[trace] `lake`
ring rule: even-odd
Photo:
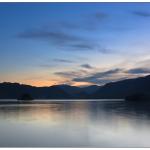
[[[150,147],[150,104],[140,104],[128,103],[124,101],[113,100],[103,101],[105,100],[97,101],[84,101],[45,101],[42,105],[41,101],[36,101],[36,103],[26,104],[0,104],[0,147]]]

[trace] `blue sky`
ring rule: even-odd
[[[1,55],[0,64],[0,82],[18,82],[38,86],[47,86],[55,84],[88,85],[93,84],[97,84],[99,85],[114,81],[146,75],[150,73],[149,63],[150,61],[150,41],[150,3],[0,3],[0,57]]]

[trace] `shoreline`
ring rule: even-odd
[[[2,99],[4,100],[0,100],[0,105],[5,104],[11,105],[12,104],[45,104],[59,102],[114,102],[112,101],[117,102],[126,101],[123,99],[69,99],[71,100],[67,99],[47,99],[31,100],[32,101],[28,100],[30,101],[26,100],[28,101],[23,101],[15,99],[9,100],[11,99],[7,100],[9,99],[6,100]]]

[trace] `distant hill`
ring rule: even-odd
[[[70,95],[75,98],[84,98],[89,97],[87,96],[97,91],[100,87],[101,86],[94,85],[82,87],[71,86],[69,85],[63,84],[61,85],[56,85],[53,87],[58,87],[65,91],[66,92]]]
[[[116,82],[109,83],[103,86],[94,93],[90,95],[90,98],[104,98],[115,99],[124,98],[129,95],[132,95],[138,93],[144,93],[148,95],[150,95],[150,74],[149,76],[141,77],[133,79],[128,79]]]
[[[35,99],[77,99],[82,98],[82,99],[87,97],[88,95],[88,93],[84,91],[84,88],[77,87],[68,85],[56,85],[48,87],[35,87],[33,86],[16,83],[15,83],[3,82],[5,83],[0,83],[0,99],[16,99],[18,98],[25,93],[29,94]],[[92,88],[91,89],[92,91]]]
[[[54,85],[51,87],[58,87],[68,92],[69,93],[75,93],[75,94],[81,91],[81,88],[79,87],[69,85],[65,84],[61,84],[59,85]]]
[[[99,89],[100,89],[100,86],[94,85],[90,85],[92,86],[89,86],[81,88],[85,93],[90,94],[94,93],[95,92]]]
[[[27,85],[15,83],[0,83],[0,99],[17,99],[21,95],[25,93],[27,93],[31,95],[34,99],[62,99],[73,98],[70,95],[63,90],[61,88],[52,86],[50,87],[35,87]]]
[[[139,93],[150,95],[150,74],[149,76],[141,77],[133,79],[128,79],[116,82],[109,83],[103,86],[91,85],[93,86],[83,87],[79,87],[67,85],[56,85],[48,87],[37,87],[16,83],[10,83],[8,82],[0,83],[0,99],[16,99],[25,93],[29,94],[35,99],[119,99],[124,98],[129,95],[133,95]]]

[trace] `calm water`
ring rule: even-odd
[[[58,102],[49,102],[46,104],[17,104],[5,105],[7,104],[0,105],[0,146],[3,147],[150,147],[150,104],[140,105],[142,104],[137,105],[130,103],[130,104],[123,101],[102,101],[90,102],[80,101],[76,102],[72,101],[73,102],[56,101]]]

